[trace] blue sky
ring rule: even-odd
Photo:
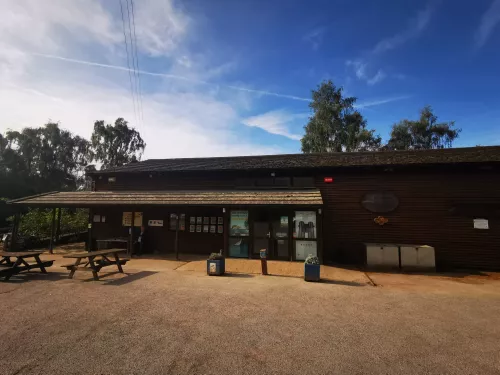
[[[8,0],[0,6],[0,31],[4,37],[0,42],[0,76],[6,83],[0,90],[0,98],[5,105],[0,118],[3,130],[43,124],[50,117],[76,133],[89,136],[94,119],[112,120],[121,115],[140,131],[147,143],[146,158],[300,152],[300,139],[309,114],[308,101],[312,89],[326,78],[345,88],[346,95],[357,96],[359,108],[368,120],[368,125],[387,140],[392,124],[404,118],[417,118],[419,109],[429,103],[442,121],[454,121],[463,131],[455,146],[491,145],[500,143],[500,102],[498,92],[500,81],[500,0],[456,1],[306,1],[150,0],[135,0],[138,56],[141,72],[141,104],[134,108],[128,73],[119,1],[84,0],[72,2],[55,0],[43,5],[29,0]]]

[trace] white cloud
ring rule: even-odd
[[[410,40],[419,36],[426,28],[430,22],[431,19],[434,12],[434,3],[429,3],[426,8],[422,9],[417,13],[416,17],[411,20],[407,29],[388,38],[382,40],[378,42],[375,46],[372,51],[374,53],[379,53],[393,49],[394,49],[404,44]]]
[[[153,56],[160,56],[164,55],[169,56],[178,46],[187,33],[191,21],[189,17],[179,9],[175,7],[172,0],[166,0],[162,1],[156,0],[142,0],[138,3],[136,15],[136,30],[139,49]]]
[[[94,121],[102,119],[110,123],[122,116],[138,129],[147,143],[145,158],[279,153],[285,151],[279,146],[254,144],[239,138],[237,132],[240,121],[240,96],[249,94],[247,87],[226,89],[238,93],[238,100],[223,98],[215,89],[217,85],[206,85],[200,77],[216,77],[224,74],[228,66],[213,66],[199,54],[194,55],[181,43],[192,25],[189,19],[168,0],[155,0],[136,2],[136,26],[138,35],[139,53],[151,55],[165,66],[173,66],[180,59],[192,73],[186,77],[173,74],[168,68],[160,73],[141,74],[144,88],[142,98],[144,121],[136,121],[130,92],[128,72],[125,61],[122,26],[119,3],[113,2],[113,8],[105,8],[112,3],[93,0],[62,1],[7,0],[1,2],[0,9],[0,100],[2,107],[0,114],[1,131],[29,126],[40,126],[49,120],[60,121],[62,127],[85,137],[90,137]],[[245,97],[245,111],[251,104],[251,97]],[[161,12],[162,17],[153,17],[153,13]],[[74,61],[64,60],[63,56],[71,57]],[[148,15],[154,18],[147,22]]]
[[[243,124],[250,127],[256,127],[264,130],[269,133],[286,137],[293,140],[300,140],[303,135],[293,134],[287,125],[287,124],[296,119],[301,118],[306,118],[308,114],[292,114],[282,110],[276,110],[268,112],[259,115],[246,118],[242,120]]]
[[[373,85],[383,80],[386,76],[386,75],[382,70],[378,70],[376,74],[371,78],[368,79],[367,82],[368,85]]]
[[[494,0],[491,4],[487,11],[483,15],[479,25],[475,34],[475,42],[477,47],[482,47],[487,41],[497,25],[500,21],[500,0]]]
[[[326,31],[326,27],[319,27],[312,30],[305,35],[304,35],[302,39],[306,42],[310,44],[312,49],[315,51],[318,50],[321,45],[322,44],[324,35]]]
[[[382,99],[372,100],[359,102],[354,105],[355,108],[360,109],[381,105],[396,101],[408,99],[412,96],[396,96],[398,97],[393,97]]]
[[[379,69],[376,74],[372,75],[368,74],[368,63],[361,60],[346,60],[346,66],[351,67],[355,74],[358,79],[364,81],[369,85],[373,85],[382,81],[386,76],[385,72]]]

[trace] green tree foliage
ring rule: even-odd
[[[420,113],[420,118],[416,121],[405,119],[394,125],[391,132],[391,137],[387,145],[387,149],[400,150],[423,149],[432,149],[452,147],[453,142],[458,138],[461,129],[454,129],[454,122],[446,122],[438,123],[438,118],[434,114],[430,106],[425,106]]]
[[[52,225],[52,210],[48,209],[31,209],[21,217],[19,232],[23,237],[33,237],[41,239],[50,237]],[[70,234],[77,234],[86,230],[88,218],[88,210],[84,209],[78,209],[74,210],[68,209],[61,209],[61,222],[60,233],[61,235]]]
[[[69,191],[81,188],[84,184],[84,173],[97,169],[91,162],[99,163],[103,168],[122,165],[138,159],[144,150],[145,144],[137,131],[129,128],[125,120],[119,117],[114,126],[104,125],[103,121],[96,122],[91,142],[66,130],[60,128],[59,124],[51,122],[39,128],[25,128],[20,131],[8,131],[4,134],[0,134],[0,197],[10,199],[52,191]],[[48,236],[50,232],[51,210],[37,209],[23,215],[20,232],[26,235],[41,236]],[[61,224],[62,228],[85,228],[82,223],[87,223],[87,210],[78,210],[76,215],[64,209]],[[6,224],[6,218],[12,214],[11,206],[0,203],[0,227]],[[67,229],[72,233],[74,229]]]
[[[49,123],[39,128],[26,128],[21,131],[8,131],[0,141],[0,172],[5,178],[4,183],[0,185],[0,194],[10,198],[53,190],[75,190],[78,175],[83,173],[83,169],[88,163],[90,159],[90,143],[82,137],[75,136],[68,131],[60,129],[58,123]]]
[[[138,132],[133,128],[129,128],[127,122],[122,118],[118,118],[113,125],[104,123],[104,121],[96,121],[94,125],[94,130],[91,139],[94,160],[101,163],[103,169],[114,166],[121,166],[128,163],[140,160],[146,145]]]
[[[330,81],[324,81],[319,85],[317,89],[312,91],[312,101],[309,105],[313,112],[308,123],[305,127],[305,136],[301,139],[302,147],[302,151],[306,153],[319,152],[338,152],[371,151],[378,150],[381,144],[381,140],[380,136],[374,134],[376,131],[367,129],[367,125],[365,120],[359,111],[355,110],[354,105],[356,101],[356,97],[344,97],[342,87],[338,88]]]

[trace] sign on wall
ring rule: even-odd
[[[122,225],[125,226],[131,226],[132,218],[132,212],[123,212],[122,217]],[[135,212],[134,215],[134,227],[138,227],[142,226],[143,220],[143,213],[141,212]]]
[[[473,221],[475,230],[476,229],[489,229],[489,223],[487,219],[474,219]]]
[[[163,220],[149,220],[148,222],[148,226],[155,227],[163,227]]]

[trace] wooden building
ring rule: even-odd
[[[113,237],[128,237],[132,242],[139,229],[131,230],[131,223],[145,227],[145,250],[162,254],[173,252],[207,254],[221,250],[229,257],[257,258],[260,248],[267,248],[270,259],[301,260],[309,254],[317,254],[323,262],[362,264],[366,261],[365,243],[384,243],[428,245],[434,247],[437,269],[465,268],[500,269],[500,146],[433,150],[314,154],[149,160],[92,173],[93,192],[58,192],[15,200],[11,204],[44,207],[90,207],[90,233],[94,248],[96,240]]]

